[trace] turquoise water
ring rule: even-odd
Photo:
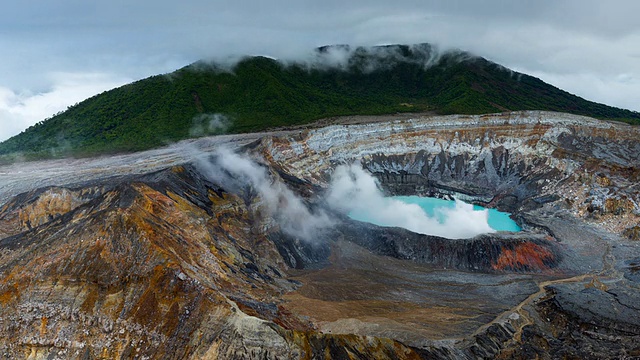
[[[455,208],[455,201],[428,197],[410,196],[396,196],[391,198],[407,203],[419,205],[430,217],[435,217],[440,223],[444,222],[443,214],[436,209],[441,208]],[[505,212],[501,212],[495,209],[488,209],[488,223],[491,228],[497,231],[506,231],[517,232],[522,230],[509,216],[510,214]],[[485,208],[477,205],[473,205],[473,210],[484,210]]]

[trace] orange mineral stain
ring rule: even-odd
[[[495,270],[503,270],[527,268],[534,270],[543,270],[548,269],[548,266],[544,263],[553,260],[554,256],[552,252],[539,245],[532,243],[524,243],[515,246],[514,250],[508,249],[504,249],[497,260],[491,267]]]

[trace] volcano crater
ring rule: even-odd
[[[640,332],[635,315],[640,304],[636,271],[640,245],[625,234],[639,225],[640,131],[634,127],[565,114],[538,112],[522,112],[479,116],[418,117],[266,133],[200,139],[157,150],[105,159],[74,160],[1,167],[0,253],[2,257],[0,299],[0,347],[9,354],[48,354],[64,350],[72,357],[127,357],[135,352],[148,357],[198,358],[314,358],[323,356],[373,358],[557,358],[569,354],[586,357],[626,356],[635,353]],[[490,233],[462,239],[451,239],[355,221],[326,203],[336,168],[355,164],[376,178],[385,195],[416,195],[458,199],[511,213],[524,231]],[[211,153],[223,145],[245,155],[232,158],[225,171],[210,171]],[[233,166],[244,164],[252,171],[233,173]]]

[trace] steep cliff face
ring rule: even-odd
[[[436,359],[485,358],[629,357],[638,355],[640,300],[638,296],[640,245],[629,236],[638,227],[640,132],[635,128],[561,114],[516,113],[490,116],[422,118],[202,140],[159,151],[131,155],[104,167],[105,159],[87,160],[43,175],[27,166],[12,174],[16,166],[0,168],[0,199],[7,199],[0,209],[0,351],[7,358],[167,358],[180,359],[283,358]],[[278,213],[293,203],[277,196],[275,210],[269,193],[218,167],[213,173],[202,170],[202,158],[221,143],[236,144],[263,169],[270,189],[289,189],[306,209],[320,209],[332,170],[338,164],[360,161],[390,194],[453,195],[514,212],[525,232],[501,233],[454,240],[356,222],[328,208],[322,209],[331,220],[307,237],[288,230]]]

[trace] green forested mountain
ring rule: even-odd
[[[68,110],[29,128],[20,134],[0,144],[0,155],[7,159],[17,152],[26,157],[77,156],[147,149],[185,138],[226,132],[231,133],[258,131],[281,126],[307,123],[317,119],[341,115],[431,111],[441,114],[476,114],[518,110],[552,110],[640,124],[640,113],[591,102],[561,90],[534,77],[514,72],[482,58],[458,51],[439,54],[428,44],[412,46],[392,46],[350,49],[344,46],[318,48],[315,57],[303,62],[282,62],[263,57],[247,57],[227,69],[210,62],[198,62],[169,74],[153,76],[100,94],[68,108]]]

